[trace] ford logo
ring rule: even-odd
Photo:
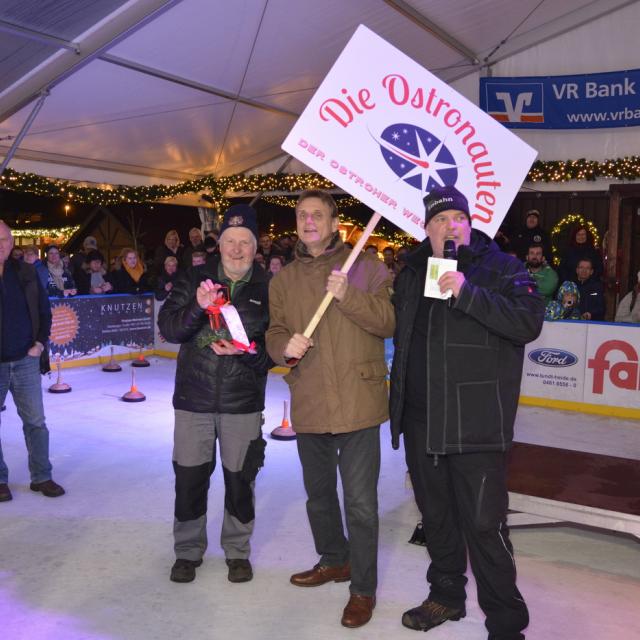
[[[533,362],[540,365],[554,367],[566,367],[577,363],[578,359],[574,354],[564,350],[548,348],[538,348],[528,353],[528,358]]]

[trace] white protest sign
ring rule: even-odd
[[[419,240],[425,239],[423,197],[437,185],[454,185],[468,197],[473,226],[493,238],[538,152],[446,84],[367,28],[360,25],[281,146],[284,150],[358,199]]]

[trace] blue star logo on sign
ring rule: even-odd
[[[396,175],[408,184],[424,193],[430,192],[435,186],[455,185],[458,175],[457,165],[451,152],[439,138],[425,129],[406,123],[396,123],[384,129],[378,142],[384,160]]]

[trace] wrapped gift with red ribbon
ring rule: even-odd
[[[221,318],[222,314],[221,308],[225,305],[229,303],[228,287],[217,283],[214,283],[214,289],[216,292],[216,296],[213,302],[204,310],[209,317],[210,329],[215,332],[219,331],[222,327],[222,322]]]

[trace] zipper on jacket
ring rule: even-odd
[[[477,502],[476,507],[476,522],[480,521],[479,520],[483,502],[487,476],[486,471],[482,476],[482,477],[478,494]]]
[[[438,465],[438,455],[440,455],[436,453],[435,455],[434,453],[434,467],[437,467]]]
[[[431,450],[430,443],[430,428],[431,424],[430,401],[430,349],[431,327],[431,319],[435,304],[430,304],[427,320],[427,345],[426,360],[425,364],[426,368],[426,415],[426,439],[427,451]],[[435,463],[437,467],[437,461]]]

